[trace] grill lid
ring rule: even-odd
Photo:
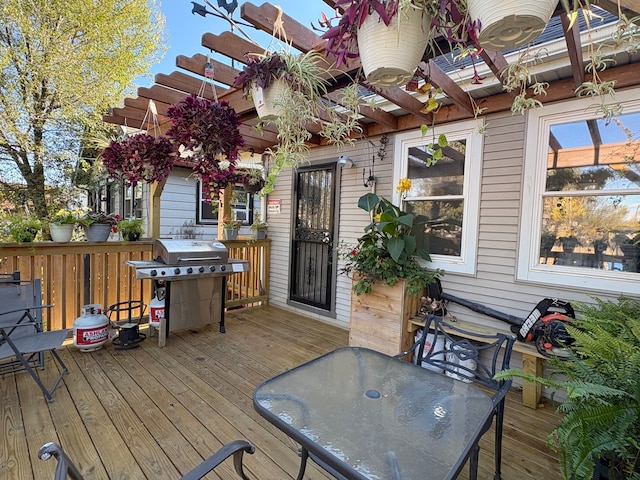
[[[155,239],[153,246],[153,258],[158,261],[168,265],[181,265],[195,262],[217,264],[228,262],[228,251],[226,247],[222,242],[186,239]]]

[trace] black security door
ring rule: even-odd
[[[332,245],[334,229],[334,187],[335,165],[310,169],[297,170],[294,212],[294,235],[292,247],[290,296],[291,300],[326,310],[331,310],[333,279]]]

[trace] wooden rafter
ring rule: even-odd
[[[560,16],[562,26],[567,47],[567,51],[572,68],[572,72],[576,89],[584,82],[585,72],[580,36],[580,32],[577,24],[570,28],[570,18],[566,13],[562,13]]]
[[[338,105],[341,101],[340,89],[356,78],[363,87],[394,105],[383,109],[361,107],[362,125],[365,136],[373,136],[417,128],[424,123],[432,123],[433,115],[422,112],[423,104],[420,98],[400,88],[379,89],[371,86],[358,75],[360,65],[357,59],[346,67],[336,68],[331,63],[331,57],[327,57],[325,66],[333,68],[327,78],[330,83],[328,100]],[[183,71],[156,75],[156,85],[150,88],[139,88],[138,98],[125,100],[124,108],[116,109],[103,119],[107,122],[132,126],[145,115],[148,98],[155,100],[160,118],[169,106],[176,103],[187,94],[199,92],[204,80],[204,65],[207,60],[206,55],[197,54],[190,57],[180,55],[176,57],[176,66]],[[438,123],[444,123],[473,118],[476,106],[483,111],[483,115],[504,111],[510,108],[515,92],[494,94],[490,97],[479,97],[474,93],[474,100],[454,81],[429,58],[430,53],[426,51],[421,67],[429,72],[430,81],[441,88],[453,104],[441,107],[437,115]],[[211,59],[214,70],[214,78],[219,99],[228,101],[239,114],[243,125],[242,132],[251,148],[260,151],[276,143],[277,135],[274,125],[266,122],[263,135],[253,128],[258,121],[253,103],[244,96],[242,91],[234,88],[224,89],[232,84],[239,70],[227,64]],[[575,87],[591,77],[584,72],[578,29],[568,29],[567,15],[561,16],[574,77],[551,82],[546,97],[539,99],[546,103],[575,97]],[[207,33],[202,36],[202,46],[227,56],[235,62],[245,62],[244,52],[262,52],[262,48],[231,32],[216,34]],[[326,42],[314,31],[284,13],[281,17],[288,39],[296,49],[305,52],[312,50],[323,52]],[[245,2],[241,9],[241,18],[271,35],[279,10],[268,2],[258,6]],[[616,78],[616,89],[638,84],[637,65],[630,64],[620,67],[610,68],[600,73],[601,80]],[[508,64],[501,52],[479,49],[479,55],[494,75],[501,81]],[[640,8],[640,0],[621,0],[623,13],[633,17]],[[326,142],[318,136],[319,122],[307,126],[313,135],[309,145],[322,145]],[[598,5],[613,13],[618,14],[617,2],[612,0],[599,0]],[[441,39],[443,52],[448,48],[447,40]],[[331,8],[335,6],[335,0],[324,0]],[[207,89],[206,98],[213,98],[211,89]],[[563,10],[559,7],[554,14],[561,15]]]

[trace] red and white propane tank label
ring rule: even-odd
[[[159,326],[161,321],[161,320],[165,318],[165,308],[163,307],[155,307],[150,309],[150,323],[154,326]]]
[[[82,329],[77,329],[76,336],[76,344],[80,346],[81,345],[94,345],[94,344],[106,342],[108,338],[108,325],[94,328]]]

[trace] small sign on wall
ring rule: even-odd
[[[281,211],[281,200],[279,199],[270,199],[268,200],[267,201],[267,214],[268,216],[273,215],[280,215]]]

